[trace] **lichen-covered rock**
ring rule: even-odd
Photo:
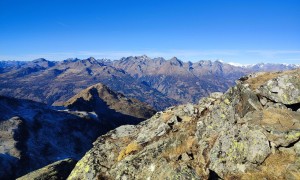
[[[270,153],[269,143],[266,137],[261,129],[256,130],[256,129],[251,130],[246,126],[244,125],[240,127],[235,127],[227,131],[220,135],[214,144],[209,154],[211,159],[210,168],[219,174],[224,174],[229,171],[230,172],[240,171],[244,172],[247,168],[251,168],[253,165],[262,163]]]
[[[66,159],[64,160],[58,161],[42,168],[34,171],[19,178],[16,180],[58,180],[62,180],[66,179],[74,167],[77,161],[75,161],[71,159]]]
[[[299,143],[300,135],[300,113],[296,110],[300,108],[293,97],[288,97],[284,102],[275,92],[275,96],[261,91],[254,91],[259,87],[263,88],[276,79],[280,79],[280,86],[282,90],[280,96],[293,96],[299,91],[300,78],[296,79],[294,77],[300,70],[294,72],[268,73],[253,74],[238,81],[236,86],[231,88],[225,94],[215,93],[208,97],[201,99],[197,105],[188,104],[170,108],[162,112],[157,113],[149,119],[135,126],[123,126],[98,138],[93,147],[76,165],[68,179],[210,179],[214,178],[235,179],[296,179],[300,177],[300,147]],[[292,92],[290,87],[299,88]],[[283,88],[286,81],[288,88]]]
[[[271,100],[285,104],[293,104],[300,103],[300,83],[299,78],[300,80],[300,75],[299,71],[294,71],[294,73],[292,74],[286,74],[272,79],[258,88],[259,93],[264,96]]]
[[[287,110],[284,110],[276,108],[268,108],[268,109],[262,111],[262,118],[260,122],[261,126],[266,130],[266,134],[268,138],[268,140],[272,142],[277,146],[289,146],[290,144],[295,142],[299,140],[300,136],[300,113],[295,112]]]

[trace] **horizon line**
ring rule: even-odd
[[[176,56],[171,57],[173,58],[167,58],[159,56],[155,57],[149,57],[148,55],[144,54],[142,55],[137,55],[133,56],[133,55],[128,56],[124,56],[118,59],[104,58],[96,58],[92,56],[87,57],[83,58],[73,57],[66,58],[59,60],[51,60],[47,58],[41,57],[29,60],[1,60],[0,58],[0,62],[10,61],[15,62],[32,62],[40,59],[44,59],[48,61],[57,62],[61,62],[67,60],[73,60],[77,59],[80,60],[84,60],[92,58],[96,60],[101,60],[118,61],[122,60],[124,58],[136,57],[140,58],[142,57],[146,57],[152,60],[155,59],[161,58],[166,61],[169,61],[175,58],[185,63],[191,62],[192,63],[198,63],[202,61],[219,62],[223,63],[224,64],[228,64],[233,66],[242,67],[252,66],[260,64],[273,64],[277,65],[281,64],[286,65],[299,65],[300,67],[300,63],[281,63],[277,62],[273,63],[267,62],[260,62],[251,64],[232,62],[228,62],[221,59],[202,59],[194,61],[186,61],[176,57]],[[295,60],[300,60],[300,59],[292,59]],[[1,55],[0,57],[1,59]]]

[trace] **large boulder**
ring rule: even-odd
[[[285,104],[289,105],[293,104],[300,103],[300,80],[299,82],[300,76],[300,72],[296,71],[292,74],[286,74],[270,80],[269,81],[258,88],[259,93],[267,98],[276,102]]]

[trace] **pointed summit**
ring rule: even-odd
[[[150,58],[146,55],[141,55],[143,56],[138,56],[130,57],[130,59],[135,61],[136,60],[140,61],[143,60],[141,61],[147,60],[151,60],[151,58]]]
[[[178,66],[183,66],[183,62],[176,57],[174,57],[169,60],[171,64],[172,65],[176,65],[176,66],[180,65]]]
[[[49,61],[43,58],[39,58],[37,59],[36,59],[32,61],[31,66],[35,66],[37,65],[45,68],[47,67],[51,67],[55,65],[55,62]]]
[[[97,61],[94,57],[90,57],[86,60],[92,63],[93,62],[97,62]]]
[[[150,59],[147,55],[143,55],[139,57],[144,60],[149,60]]]
[[[41,62],[45,62],[49,61],[44,58],[39,58],[32,61],[35,63]]]
[[[66,102],[65,106],[71,109],[75,110],[92,112],[93,110],[100,117],[119,119],[121,115],[124,116],[124,119],[142,120],[151,117],[155,112],[151,107],[135,99],[131,99],[124,96],[123,94],[114,92],[108,87],[100,83],[94,85],[89,87],[73,97]]]

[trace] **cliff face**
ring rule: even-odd
[[[237,81],[237,85],[231,88],[225,93],[212,93],[209,97],[201,99],[197,105],[188,104],[170,108],[162,112],[158,112],[152,117],[136,126],[130,125],[120,127],[100,137],[94,142],[94,146],[75,166],[68,179],[193,179],[223,178],[234,179],[266,178],[271,179],[300,179],[300,92],[300,70],[296,70],[278,73],[266,73],[252,74]]]

